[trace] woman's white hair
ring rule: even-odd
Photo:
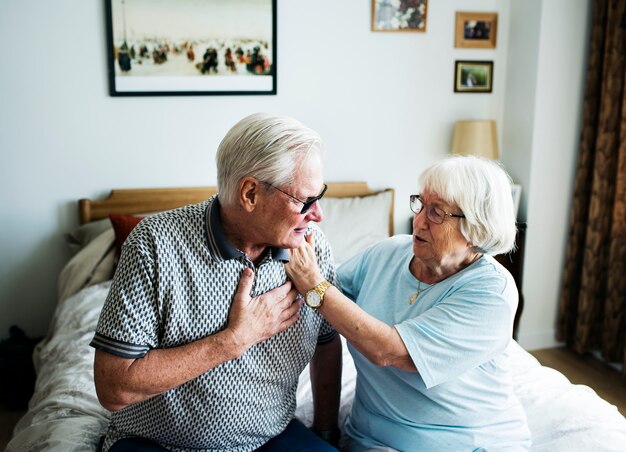
[[[304,163],[309,155],[316,154],[322,159],[324,151],[323,143],[318,133],[289,117],[271,115],[264,113],[256,113],[242,119],[229,130],[221,142],[216,155],[217,179],[220,202],[225,205],[233,204],[238,196],[239,184],[244,177],[251,176],[263,182],[278,186],[290,184],[300,165]]]
[[[420,187],[438,196],[444,201],[459,208],[466,217],[460,219],[460,230],[466,240],[472,243],[477,251],[491,255],[495,255],[511,251],[515,247],[516,223],[511,188],[512,179],[498,162],[473,156],[465,156],[455,155],[439,161],[424,171],[419,178]]]

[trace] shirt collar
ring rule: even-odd
[[[209,248],[216,259],[222,261],[244,257],[246,254],[239,250],[227,239],[221,224],[219,213],[220,207],[219,198],[217,194],[207,206],[205,214],[205,222],[207,241]],[[289,250],[275,247],[270,247],[266,259],[273,259],[285,262],[288,262],[290,258]]]

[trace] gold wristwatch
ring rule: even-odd
[[[328,281],[324,280],[318,284],[312,289],[307,291],[305,297],[305,303],[312,309],[316,310],[322,307],[325,293],[331,285]]]

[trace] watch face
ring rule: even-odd
[[[316,308],[314,307],[319,307],[321,303],[321,299],[320,295],[316,292],[315,291],[311,291],[307,293],[307,299],[306,297],[307,304],[311,307]]]

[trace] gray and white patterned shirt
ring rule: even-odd
[[[227,324],[229,309],[243,269],[248,266],[255,271],[252,296],[257,296],[283,284],[287,279],[283,264],[290,258],[287,250],[271,248],[256,269],[249,258],[227,241],[219,220],[219,202],[216,196],[206,201],[148,217],[137,225],[124,244],[120,260],[91,345],[96,348],[125,358],[140,359],[151,349],[174,347],[195,341],[223,330]],[[283,431],[294,415],[298,377],[310,360],[317,344],[332,340],[336,333],[321,315],[303,305],[298,321],[288,329],[252,347],[239,358],[222,364],[176,388],[113,413],[104,445],[105,451],[120,438],[135,436],[151,439],[172,450],[241,451],[254,450]],[[335,285],[336,279],[330,247],[325,237],[315,224],[308,228],[315,231],[316,251],[323,276]]]

